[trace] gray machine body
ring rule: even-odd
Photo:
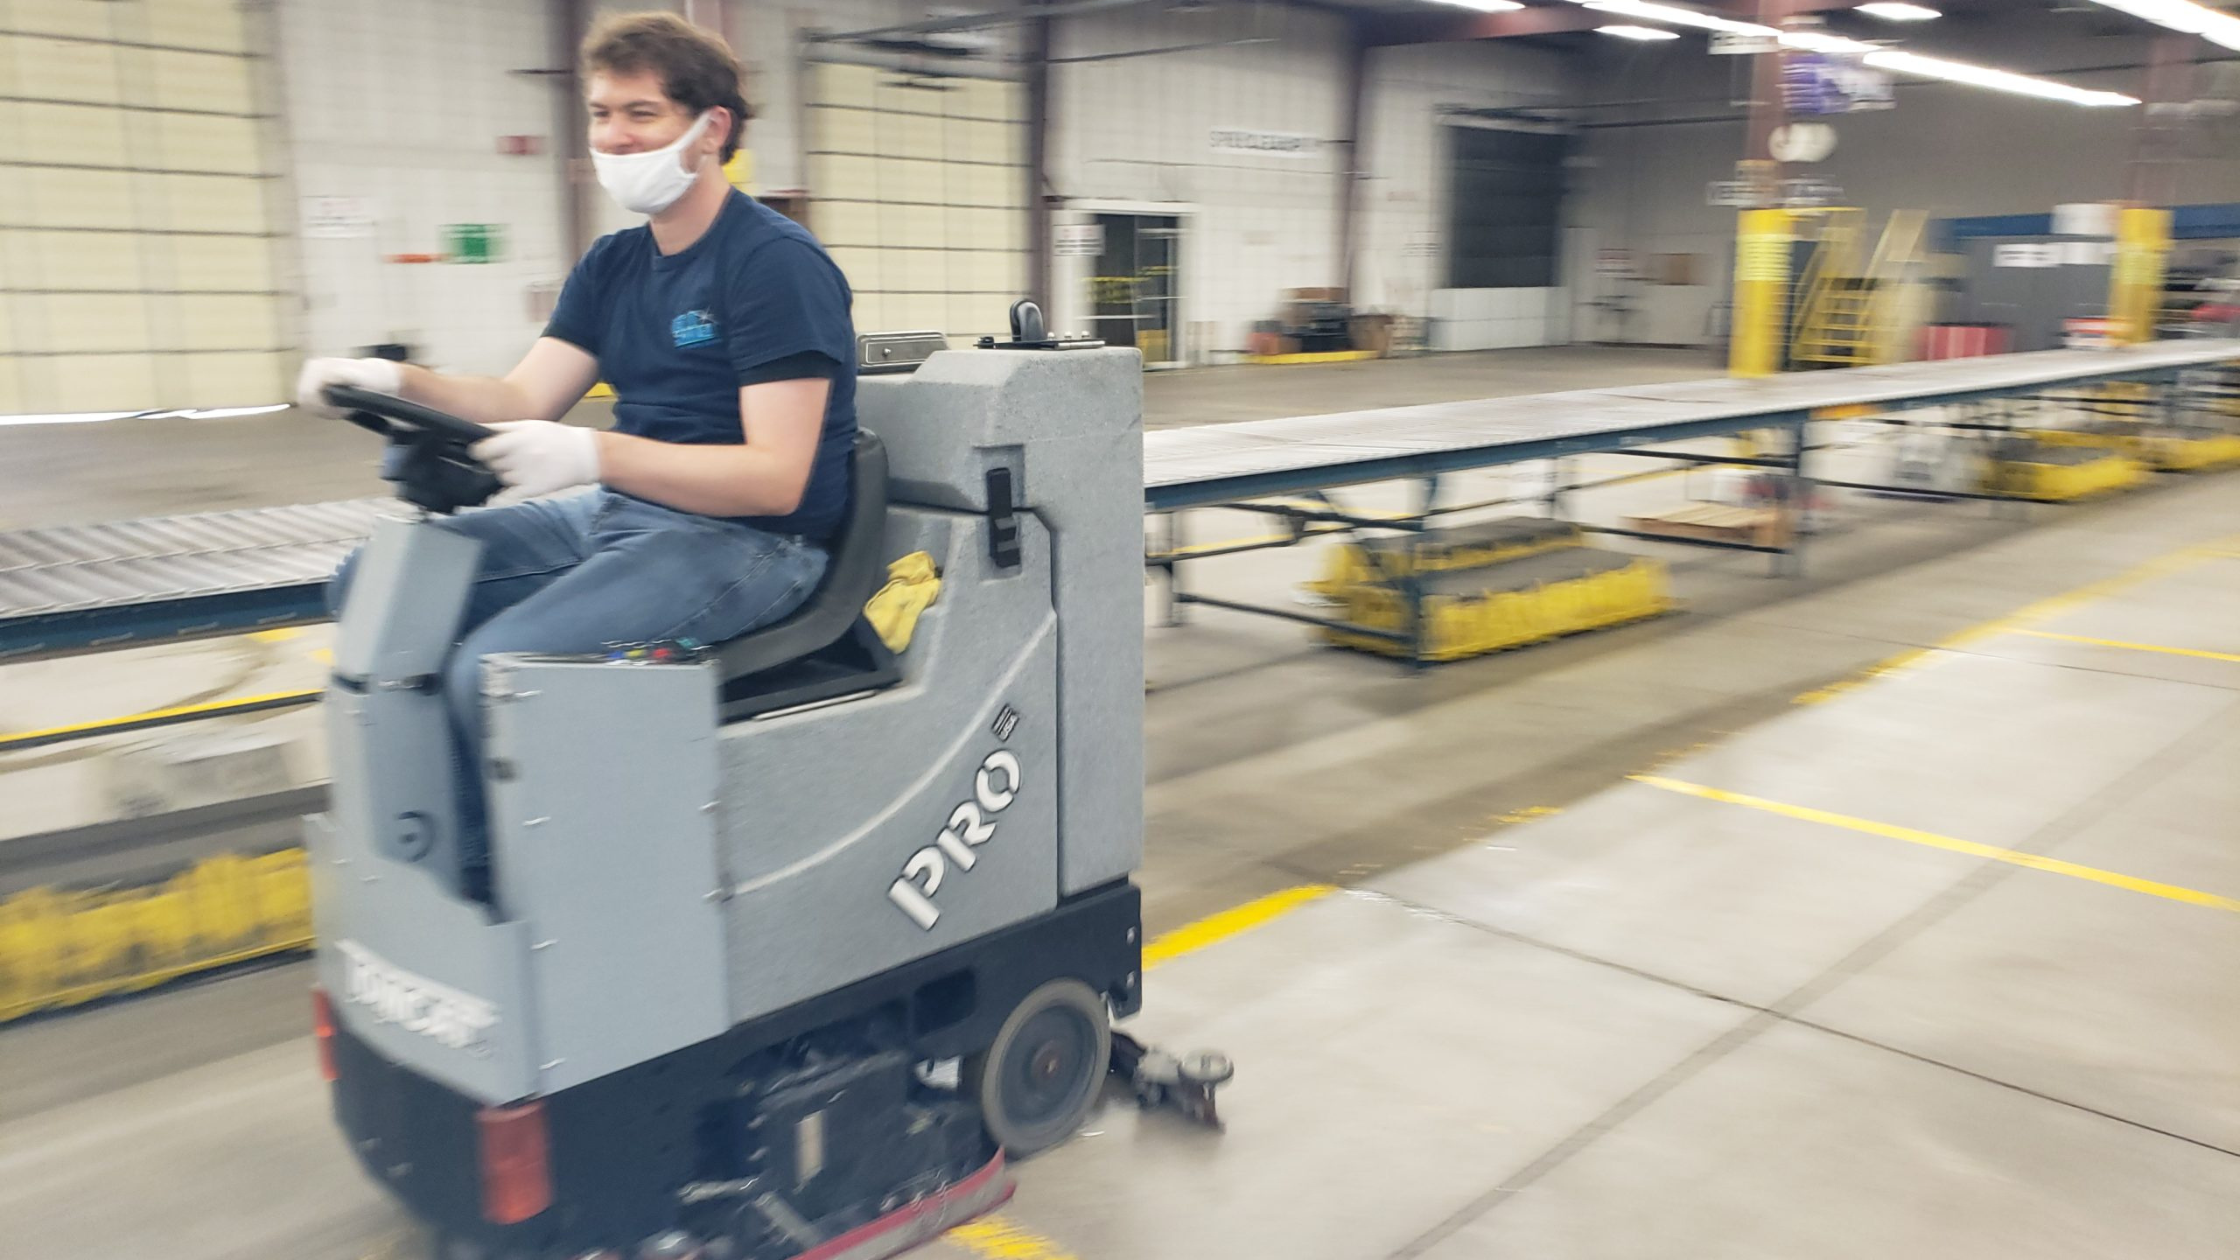
[[[450,747],[440,698],[426,684],[451,646],[474,563],[473,544],[409,522],[385,522],[368,545],[340,627],[326,717],[336,756],[332,812],[309,822],[322,979],[338,1017],[382,1055],[485,1103],[552,1093],[720,1035],[734,1026],[1051,911],[1062,898],[1127,877],[1140,865],[1143,815],[1140,365],[1134,350],[944,352],[908,376],[860,381],[859,416],[890,452],[885,558],[930,552],[943,582],[900,662],[902,679],[884,690],[723,724],[715,664],[493,656],[484,666],[492,885],[489,904],[460,895]],[[992,555],[987,473],[1010,470],[1020,562],[1001,566]]]

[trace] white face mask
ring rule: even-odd
[[[620,205],[636,213],[656,216],[682,197],[698,176],[698,163],[689,171],[679,162],[684,149],[697,140],[713,115],[706,111],[675,141],[661,149],[627,154],[608,154],[593,149],[591,155],[599,182]]]

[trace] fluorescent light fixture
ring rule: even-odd
[[[2197,35],[2228,49],[2240,51],[2240,16],[2218,11],[2187,0],[2095,0],[2100,4],[2172,30]]]
[[[1527,6],[1516,0],[1431,0],[1432,3],[1467,9],[1483,13],[1489,13],[1519,10]]]
[[[2015,94],[2054,100],[2087,107],[2120,107],[2140,104],[2139,99],[2119,93],[2079,88],[2059,82],[1971,64],[1945,60],[1897,50],[1878,50],[1863,57],[1867,65],[1897,73],[1943,80]]]
[[[139,413],[125,412],[98,412],[92,413],[30,414],[24,415],[0,416],[0,426],[18,426],[81,423],[94,423],[127,418]]]
[[[1895,22],[1916,22],[1932,20],[1942,16],[1940,11],[1920,5],[1905,3],[1900,0],[1875,0],[1875,2],[1857,4],[1854,11],[1883,20]]]
[[[1648,0],[1574,0],[1589,11],[1717,31],[1776,38],[1782,47],[1825,54],[1861,57],[1866,64],[1897,73],[1952,82],[2090,107],[2137,106],[2139,99],[2119,93],[2086,89],[2050,80],[1982,66],[1885,49],[1871,43],[1812,29],[1781,30]],[[1638,40],[1675,38],[1675,32],[1636,26],[1599,27],[1600,32]],[[2209,14],[2187,0],[2097,0],[2118,8],[2178,6]],[[2240,29],[2240,19],[2210,14],[2231,22]]]
[[[1595,12],[1712,30],[1771,37],[1779,34],[1774,28],[1759,24],[1744,22],[1680,7],[1643,0],[1580,0],[1583,7]]]
[[[1825,54],[1862,56],[1877,50],[1877,45],[1817,30],[1800,29],[1780,32],[1778,38],[1783,47]]]
[[[101,412],[0,415],[0,427],[93,423],[139,419],[213,419],[265,414],[287,410],[292,404],[280,403],[267,405],[202,409],[183,409],[125,412]]]

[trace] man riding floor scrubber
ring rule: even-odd
[[[441,675],[476,561],[474,541],[420,521],[384,520],[363,553],[341,614],[325,705],[333,768],[332,809],[309,822],[319,946],[318,1033],[340,1125],[365,1168],[431,1226],[444,1256],[690,1255],[861,1260],[906,1249],[1009,1195],[1004,1161],[1063,1141],[1096,1099],[1114,1042],[1108,1021],[1140,1005],[1139,866],[1143,828],[1140,364],[1133,350],[941,351],[908,375],[863,379],[852,510],[817,593],[786,619],[728,643],[628,645],[598,657],[494,655],[484,665],[489,886],[464,879]],[[392,397],[338,388],[327,397],[400,446],[400,494],[438,514],[481,503],[495,485],[466,451],[487,430]],[[894,559],[923,551],[942,584],[901,655],[891,654],[862,616]]]

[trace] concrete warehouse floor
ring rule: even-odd
[[[2028,512],[1843,498],[1840,529],[1814,542],[1804,580],[1767,579],[1765,558],[1672,550],[1686,614],[1422,673],[1314,646],[1302,627],[1214,612],[1149,632],[1147,920],[1155,933],[1302,884],[1343,887],[1153,970],[1138,1034],[1175,1047],[1220,1046],[1240,1062],[1218,1136],[1112,1104],[1072,1143],[1028,1164],[1001,1223],[949,1238],[926,1255],[1137,1257],[2229,1256],[2240,1250],[2240,1031],[2228,994],[2240,963],[2240,526],[2232,477],[2212,475],[2089,506]],[[296,963],[0,1030],[0,1233],[26,1254],[360,1260],[409,1253],[407,1222],[353,1167],[331,1127],[306,1036],[305,968]],[[1225,369],[1148,378],[1147,412],[1221,420],[1515,392],[1710,375],[1697,356],[1583,350],[1503,353],[1329,368]],[[346,430],[304,480],[248,437],[229,444],[241,462],[164,484],[154,456],[93,425],[68,441],[106,463],[56,462],[39,511],[86,519],[368,492],[309,488],[373,452]],[[1270,603],[1287,599],[1315,557],[1267,551],[1194,565],[1193,586]],[[42,674],[27,708],[94,704],[107,657]],[[1590,518],[1682,497],[1678,478],[1586,495]],[[208,668],[183,650],[115,671],[153,678]],[[1264,529],[1240,514],[1202,513],[1193,538]],[[1935,646],[1905,667],[1826,693],[1890,657]],[[28,674],[0,670],[0,709],[18,706]],[[1458,496],[1515,486],[1518,469],[1457,486]],[[30,432],[1,430],[4,468]],[[290,650],[271,669],[316,670]]]

